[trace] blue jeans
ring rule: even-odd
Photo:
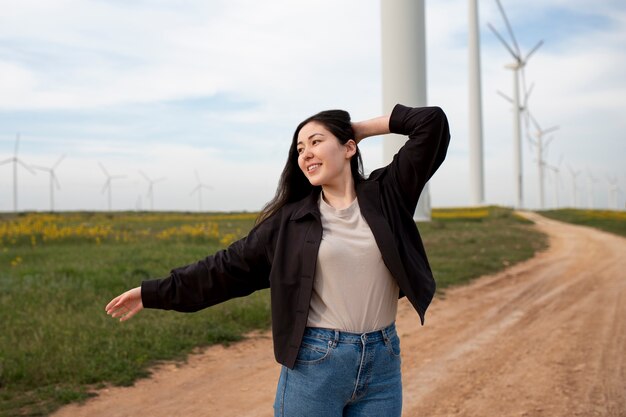
[[[384,329],[363,334],[316,328],[306,328],[294,369],[283,367],[280,374],[274,407],[276,417],[401,417],[402,395],[400,344],[394,323]]]

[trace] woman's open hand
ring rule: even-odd
[[[120,321],[124,321],[129,319],[143,309],[143,305],[141,297],[141,287],[136,287],[121,294],[109,302],[105,308],[107,314],[114,318],[120,317]]]

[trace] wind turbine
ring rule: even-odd
[[[562,181],[560,177],[560,169],[563,159],[562,154],[559,162],[555,167],[546,163],[544,166],[553,172],[555,178],[554,183],[554,191],[555,189],[554,198],[554,207],[559,209],[559,187],[562,186]]]
[[[103,165],[103,164],[99,162],[100,167],[103,172],[107,178],[107,179],[103,187],[101,192],[103,193],[108,190],[108,211],[111,211],[112,205],[112,196],[111,198],[112,190],[112,180],[117,179],[125,178],[125,176],[123,175],[113,175],[115,176],[110,175]]]
[[[470,164],[470,196],[472,205],[477,206],[485,204],[484,189],[483,137],[482,112],[480,57],[480,38],[479,25],[478,0],[468,0],[468,59],[469,91],[469,105],[468,109],[469,119],[469,140],[470,144],[469,148]]]
[[[0,161],[0,165],[11,163],[13,164],[13,211],[17,213],[18,201],[17,178],[17,165],[19,164],[28,171],[33,174],[36,175],[35,171],[17,157],[19,145],[20,135],[18,132],[16,139],[14,150],[14,157],[10,158]]]
[[[525,78],[523,70],[532,54],[543,44],[542,40],[523,57],[512,30],[505,12],[499,0],[495,0],[498,6],[512,41],[513,48],[509,45],[489,22],[488,26],[505,47],[514,59],[514,62],[504,67],[513,71],[513,90],[514,112],[514,157],[513,164],[515,181],[514,188],[516,196],[516,207],[520,209],[523,205],[522,157],[521,148],[520,102],[519,97],[519,81],[521,72],[522,87],[526,92]]]
[[[576,180],[578,176],[581,172],[580,170],[576,171],[574,171],[572,167],[568,164],[568,168],[571,174],[572,180],[572,184],[573,208],[577,208],[577,191]]]
[[[196,187],[191,191],[190,195],[192,195],[197,192],[198,193],[199,209],[200,213],[202,210],[202,189],[213,189],[212,187],[202,183],[198,174],[197,170],[195,170],[195,176],[198,182]]]
[[[587,169],[589,194],[588,199],[589,208],[594,210],[594,183],[600,182],[598,178],[594,177],[589,169]]]
[[[60,189],[60,185],[58,180],[54,171],[65,157],[63,154],[51,168],[41,166],[33,165],[33,168],[48,172],[50,175],[50,211],[53,212],[54,210],[54,192],[55,184],[57,189]]]
[[[528,117],[536,129],[535,134],[536,140],[533,141],[529,133],[529,138],[536,147],[537,149],[537,161],[539,177],[539,208],[544,210],[544,168],[545,164],[543,152],[545,147],[546,149],[553,137],[548,138],[544,144],[543,139],[546,134],[553,132],[559,129],[559,126],[554,126],[546,129],[542,129],[536,120],[532,115],[528,109],[526,109]]]
[[[166,179],[165,177],[159,178],[154,180],[149,178],[146,174],[141,171],[139,171],[142,176],[149,182],[149,188],[148,186],[147,196],[150,200],[150,205],[151,211],[154,211],[153,197],[154,193],[153,191],[154,187],[154,184],[164,181]]]
[[[620,190],[617,177],[611,177],[607,175],[607,180],[609,184],[609,208],[619,209],[618,198],[618,193]]]

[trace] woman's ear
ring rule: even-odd
[[[357,146],[355,140],[351,139],[349,139],[344,145],[346,149],[346,158],[349,159],[356,154]]]

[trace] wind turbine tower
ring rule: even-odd
[[[594,209],[595,208],[594,195],[594,184],[598,182],[600,180],[593,176],[591,172],[587,169],[588,183],[588,188],[589,192],[588,199],[588,204],[590,209]]]
[[[554,208],[559,208],[560,204],[559,195],[559,189],[562,185],[560,174],[560,168],[562,163],[563,157],[562,155],[558,163],[555,167],[546,163],[545,167],[552,171],[554,175]]]
[[[198,193],[199,207],[199,211],[202,212],[202,189],[212,189],[212,187],[205,184],[201,182],[198,172],[195,169],[195,174],[197,181],[197,186],[191,191],[190,195],[192,195],[197,192]]]
[[[17,213],[18,207],[18,198],[17,179],[17,175],[18,171],[17,168],[18,164],[34,175],[36,174],[34,170],[18,158],[18,152],[19,146],[20,134],[18,133],[16,137],[16,140],[14,149],[14,153],[13,157],[0,161],[0,165],[11,163],[13,164],[13,211]]]
[[[413,106],[426,106],[426,57],[424,0],[381,0],[381,31],[383,98],[383,109],[387,111],[391,110],[394,104],[398,102]],[[383,163],[388,164],[407,139],[402,136],[389,134],[383,140]],[[431,220],[431,211],[429,187],[427,183],[418,202],[414,217],[418,220]]]
[[[117,179],[125,178],[125,175],[110,175],[103,165],[99,162],[100,167],[103,172],[107,178],[107,179],[103,187],[101,192],[103,193],[108,190],[108,211],[112,211],[112,180]]]
[[[574,171],[572,167],[568,164],[568,168],[571,174],[572,180],[572,196],[573,200],[572,203],[572,207],[575,208],[577,207],[577,187],[576,183],[578,175],[582,172],[580,170],[576,171]]]
[[[618,194],[619,190],[618,181],[617,177],[613,177],[607,176],[607,180],[609,184],[609,192],[608,207],[613,208],[617,210],[619,209],[618,198]]]
[[[39,166],[34,165],[33,168],[48,172],[50,175],[50,211],[53,212],[54,210],[54,188],[60,189],[60,185],[58,180],[54,171],[65,157],[63,154],[51,168],[47,167]]]
[[[505,12],[499,0],[495,0],[498,6],[510,36],[513,46],[510,46],[491,24],[487,25],[504,46],[514,59],[514,62],[505,66],[513,71],[513,95],[514,107],[513,105],[514,117],[513,136],[514,140],[513,147],[514,152],[513,161],[514,177],[515,205],[517,209],[523,207],[523,190],[522,167],[521,125],[520,120],[520,114],[521,110],[519,92],[519,82],[521,77],[523,90],[526,91],[524,68],[532,54],[544,43],[541,41],[524,57],[523,57]]]
[[[469,128],[470,202],[474,207],[485,204],[484,183],[483,140],[482,111],[480,57],[480,44],[478,0],[468,0],[468,11],[469,29],[468,36],[469,66],[468,70],[469,76]]]
[[[154,194],[154,184],[164,181],[166,178],[162,177],[154,180],[149,178],[146,174],[141,171],[139,171],[142,176],[148,181],[149,185],[148,189],[147,196],[150,200],[150,207],[151,211],[154,211],[154,198],[153,200]]]
[[[529,137],[530,141],[537,147],[537,160],[539,184],[539,208],[544,210],[545,206],[544,179],[544,168],[547,164],[544,160],[544,151],[547,147],[553,138],[553,137],[548,138],[544,144],[543,140],[544,136],[559,129],[559,126],[554,126],[546,129],[542,129],[536,120],[532,115],[528,109],[526,109],[529,118],[536,129],[535,134],[536,139],[534,141]]]

